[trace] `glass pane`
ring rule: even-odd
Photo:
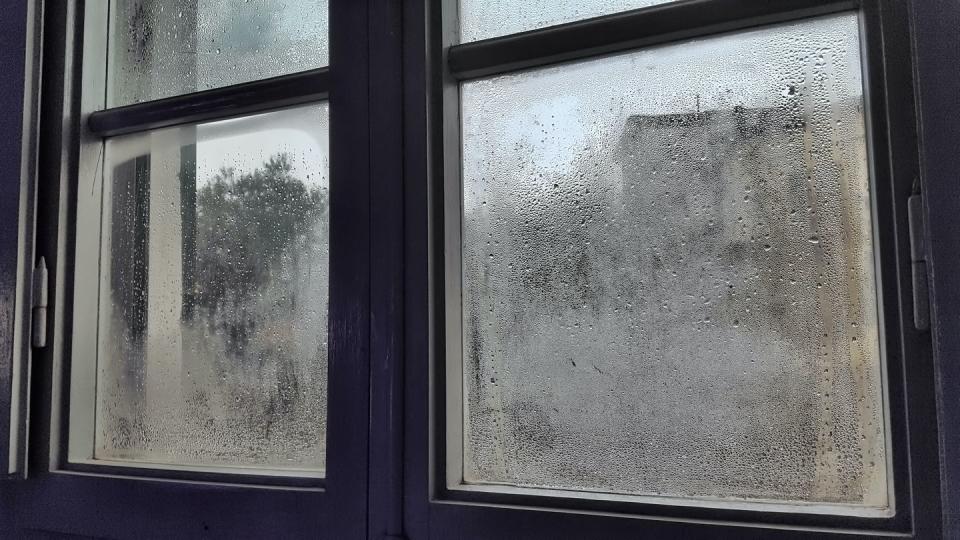
[[[322,470],[325,464],[328,270],[328,112],[325,104],[194,126],[172,128],[108,140],[105,151],[100,302],[95,459],[194,465],[221,465]]]
[[[462,87],[463,144],[462,321],[464,400],[464,475],[466,482],[632,494],[888,506],[884,404],[857,21],[852,14],[684,43],[465,83]]]
[[[599,16],[673,2],[677,0],[469,0],[460,0],[460,30],[461,42],[469,42],[496,37]]]
[[[112,0],[109,57],[108,107],[114,107],[261,79],[322,67],[328,63],[327,0]]]

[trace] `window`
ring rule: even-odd
[[[886,435],[870,197],[856,15],[845,14],[465,82],[460,89],[462,128],[461,328],[463,385],[463,484],[478,487],[508,486],[728,501],[837,503],[836,512],[888,510]]]
[[[924,393],[903,394],[902,360],[923,357],[922,334],[900,311],[911,273],[898,268],[896,253],[904,246],[906,200],[914,188],[890,170],[889,159],[911,161],[909,137],[886,123],[885,105],[895,99],[882,81],[896,72],[891,44],[874,41],[897,11],[885,2],[752,3],[732,1],[539,3],[433,2],[435,83],[437,129],[426,140],[437,156],[429,164],[442,205],[434,208],[433,307],[431,400],[406,402],[429,422],[433,455],[419,463],[434,474],[425,531],[442,538],[469,522],[476,538],[510,534],[630,537],[638,535],[723,534],[726,526],[905,531],[926,520],[908,501],[928,490],[902,459],[927,459],[923,445],[907,442],[905,401],[924,400]]]
[[[227,110],[220,119],[153,129],[130,122],[118,136],[92,137],[80,152],[95,163],[80,167],[79,192],[68,462],[77,464],[199,469],[322,478],[326,451],[328,249],[329,243],[328,102],[317,102],[241,116]],[[92,37],[85,46],[89,78],[102,77],[102,58],[109,58],[106,80],[83,88],[85,101],[95,111],[91,123],[95,131],[98,114],[128,122],[130,109],[103,108],[104,82],[108,104],[150,106],[162,97],[187,102],[196,90],[247,80],[252,72],[240,67],[251,63],[258,78],[308,69],[327,61],[324,4],[236,3],[179,5],[117,0],[110,5],[108,42]],[[106,20],[106,6],[87,7],[87,24],[95,27]],[[293,22],[315,30],[293,41],[284,26]]]
[[[328,251],[327,106],[323,103],[240,118],[108,138],[104,150],[104,179],[95,182],[102,190],[101,231],[91,231],[100,240],[99,279],[98,315],[75,325],[75,350],[97,360],[95,425],[73,426],[72,455],[84,459],[202,465],[237,465],[292,470],[299,474],[322,474],[325,457]],[[82,404],[89,390],[76,383],[72,389],[74,418],[81,422]],[[94,366],[73,363],[77,380],[91,380],[80,372]],[[93,351],[84,351],[86,336],[98,336]],[[82,453],[91,433],[94,452],[89,458]]]

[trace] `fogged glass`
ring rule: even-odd
[[[108,106],[113,107],[272,77],[321,67],[328,64],[328,0],[112,0],[110,20]]]
[[[837,503],[880,508],[888,505],[887,451],[857,19],[852,14],[678,44],[462,84],[463,149],[462,320],[464,403],[464,479],[472,483],[688,497]]]
[[[323,470],[325,461],[327,375],[328,231],[328,112],[325,104],[194,126],[170,128],[106,141],[103,198],[95,459],[195,465],[226,465]]]
[[[460,0],[460,42],[469,42],[501,36],[599,16],[673,2],[677,0],[483,0]]]

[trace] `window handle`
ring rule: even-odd
[[[907,203],[911,260],[914,326],[917,330],[924,331],[928,330],[930,322],[929,309],[929,294],[926,261],[927,257],[924,233],[924,215],[919,180],[914,180],[913,193],[908,199]]]
[[[44,257],[41,256],[33,272],[32,293],[32,346],[35,348],[42,348],[46,346],[47,338],[47,318],[48,296],[48,272]]]

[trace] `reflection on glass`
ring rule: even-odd
[[[105,151],[96,430],[95,458],[185,465],[221,465],[323,470],[325,464],[328,264],[327,108],[325,104],[194,126],[173,128],[108,140]]]
[[[321,67],[328,64],[327,0],[111,0],[110,58],[108,106],[113,107],[282,75]]]
[[[462,329],[464,384],[464,479],[470,483],[686,497],[836,503],[875,508],[888,506],[887,454],[857,22],[856,15],[844,15],[463,83],[463,138]]]
[[[469,42],[512,34],[579,20],[672,2],[677,0],[460,0],[460,42]]]

